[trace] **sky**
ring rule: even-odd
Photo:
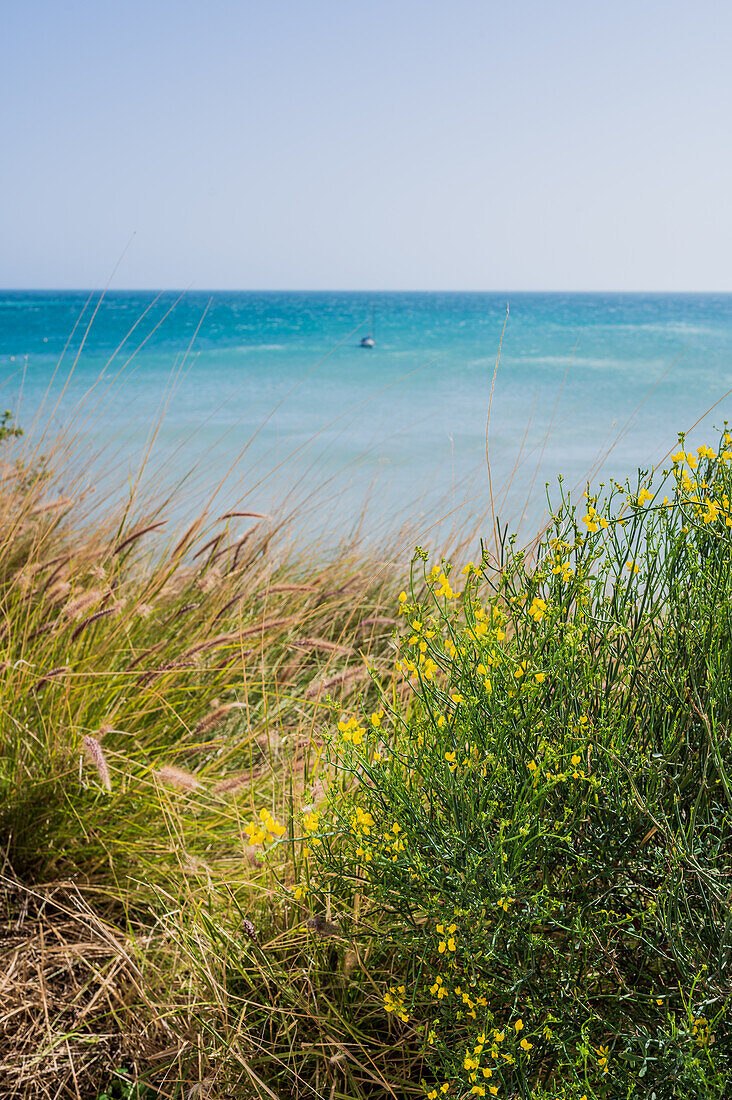
[[[562,0],[195,0],[2,0],[0,12],[0,287],[89,289],[107,283],[120,288],[567,290],[732,290],[732,4],[707,0]]]

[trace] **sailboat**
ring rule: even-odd
[[[372,349],[376,345],[373,337],[374,325],[374,315],[373,302],[371,308],[371,324],[369,333],[360,340],[360,348]]]

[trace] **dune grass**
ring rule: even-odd
[[[17,438],[7,431],[0,450],[0,819],[6,974],[0,1022],[0,1083],[22,1096],[370,1098],[503,1096],[515,1098],[724,1097],[732,1060],[728,1025],[731,855],[732,445],[726,432],[717,447],[675,455],[667,477],[646,475],[581,503],[562,498],[545,535],[523,550],[496,525],[497,541],[463,571],[419,549],[410,576],[377,552],[347,545],[327,555],[297,549],[285,526],[241,505],[226,512],[207,509],[183,531],[173,528],[162,504],[134,495],[104,509],[53,457],[18,460]]]
[[[64,467],[65,455],[19,459],[8,429],[0,474],[0,661],[1,690],[0,829],[9,927],[28,909],[75,915],[80,890],[87,908],[108,925],[108,947],[125,942],[127,993],[118,995],[112,1015],[107,994],[99,1000],[106,1027],[122,1035],[113,1045],[121,1061],[165,1048],[157,1081],[196,1084],[202,1071],[199,1058],[190,1074],[181,1058],[193,1035],[207,1036],[190,1018],[202,990],[168,939],[170,915],[208,905],[221,889],[226,906],[242,891],[252,925],[268,925],[270,882],[244,827],[262,803],[291,831],[295,814],[317,780],[324,724],[334,707],[372,691],[373,670],[389,680],[392,661],[386,659],[395,617],[392,586],[377,555],[344,546],[329,555],[298,552],[281,523],[240,506],[224,514],[202,514],[185,531],[171,530],[160,507],[129,499],[111,507],[89,506],[89,491]],[[55,1096],[62,1077],[70,1095],[93,1095],[110,1074],[110,1059],[88,1058],[88,1042],[101,1026],[85,1008],[80,1028],[67,1026],[74,1013],[61,1009],[54,1020],[44,999],[28,1013],[26,981],[9,997],[0,1073]],[[92,920],[88,937],[102,949]]]

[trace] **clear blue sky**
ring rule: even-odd
[[[0,10],[0,287],[89,287],[104,283],[131,235],[136,234],[114,281],[118,287],[732,290],[732,6],[728,2],[657,0],[420,0],[5,0]]]

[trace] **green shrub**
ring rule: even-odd
[[[412,691],[384,696],[376,714],[344,716],[330,746],[335,778],[322,811],[303,816],[303,872],[294,897],[339,924],[373,969],[374,982],[361,978],[365,1007],[374,987],[383,1005],[383,1037],[394,1030],[414,1053],[415,1083],[429,1097],[723,1097],[732,1064],[732,1042],[726,1008],[730,992],[732,856],[732,441],[725,431],[718,449],[676,454],[658,486],[644,473],[633,488],[614,483],[577,507],[565,494],[545,536],[529,554],[504,537],[499,562],[489,555],[463,569],[462,593],[447,562],[429,569],[424,551],[416,552],[410,593],[402,593],[398,669]]]

